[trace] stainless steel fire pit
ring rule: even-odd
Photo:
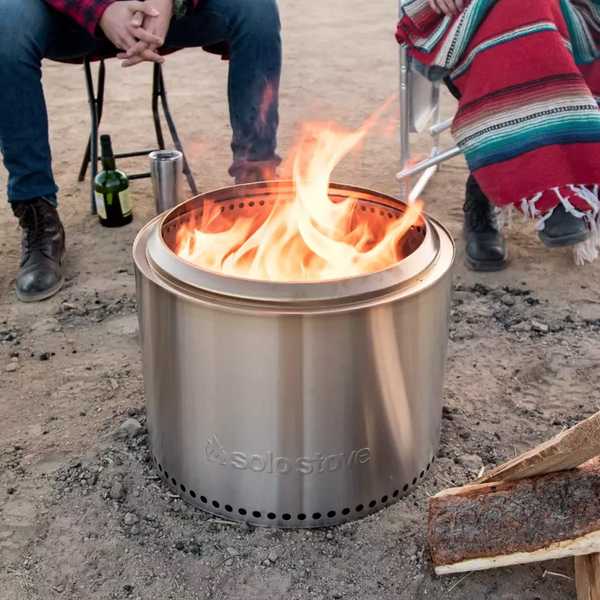
[[[291,182],[230,187],[193,198],[150,222],[139,234],[134,245],[146,398],[153,456],[160,475],[185,500],[213,514],[262,526],[293,527],[327,526],[365,516],[397,500],[419,482],[430,469],[439,443],[442,387],[448,328],[450,273],[455,250],[449,234],[434,219],[422,218],[404,239],[406,259],[383,271],[346,279],[309,283],[276,283],[231,277],[197,268],[174,254],[175,235],[180,225],[199,215],[207,199],[219,204],[223,212],[269,211],[275,194],[292,194]],[[397,219],[406,207],[392,197],[353,187],[331,184],[331,198],[344,198],[351,194],[360,202],[357,214],[385,220]]]

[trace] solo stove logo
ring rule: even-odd
[[[226,450],[215,434],[208,441],[205,448],[207,461],[241,470],[249,470],[259,473],[264,473],[284,474],[294,472],[306,475],[338,471],[342,469],[351,469],[355,466],[368,463],[371,459],[371,452],[369,448],[356,449],[352,451],[326,455],[317,452],[311,457],[300,457],[293,459],[281,456],[276,456],[271,450],[260,454],[251,454],[243,452]]]

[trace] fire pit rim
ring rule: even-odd
[[[226,202],[266,191],[275,193],[293,189],[293,181],[279,180],[274,182],[261,182],[224,187],[197,195],[161,215],[152,221],[153,229],[148,239],[146,258],[156,273],[173,284],[186,286],[192,289],[235,299],[286,304],[320,302],[333,300],[366,298],[401,288],[429,269],[440,254],[440,239],[428,216],[424,214],[420,217],[425,227],[424,238],[415,250],[402,260],[383,270],[346,278],[304,282],[300,281],[280,282],[260,280],[229,275],[201,268],[178,256],[164,239],[165,225],[189,211],[189,206],[208,197],[216,202]],[[365,188],[331,182],[330,189],[332,194],[358,195],[362,201],[379,202],[390,209],[401,210],[405,203],[389,195]]]

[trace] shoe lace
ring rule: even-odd
[[[37,250],[40,251],[44,250],[47,236],[48,217],[48,213],[45,207],[41,206],[36,203],[32,203],[25,206],[24,210],[19,219],[19,223],[25,234],[23,240],[24,246],[24,250],[30,253]]]

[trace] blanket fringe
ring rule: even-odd
[[[573,247],[574,261],[577,266],[583,266],[596,260],[600,255],[600,205],[599,186],[569,185],[568,187],[576,197],[585,201],[590,208],[586,211],[578,210],[562,192],[560,188],[552,189],[567,212],[578,218],[584,219],[591,232],[590,238],[584,242],[577,244]],[[546,220],[553,214],[554,208],[542,215],[535,205],[544,193],[538,193],[532,197],[522,199],[520,205],[521,211],[526,219],[536,220],[536,228],[539,232],[544,229]]]
[[[505,229],[510,230],[513,222],[514,208],[513,204],[500,207],[495,207],[495,212],[498,225],[499,229]]]

